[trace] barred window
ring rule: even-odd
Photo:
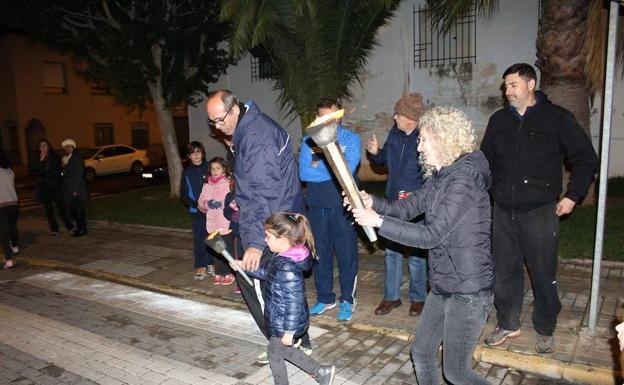
[[[414,66],[419,68],[452,64],[469,63],[476,63],[476,49],[477,45],[476,34],[476,11],[474,2],[468,14],[451,27],[447,33],[440,32],[440,29],[432,24],[431,11],[427,6],[414,6],[413,16],[414,20],[414,29],[413,33],[414,43]]]
[[[274,69],[272,64],[269,58],[263,55],[259,55],[251,54],[251,81],[257,81],[264,80],[273,78],[274,73]]]

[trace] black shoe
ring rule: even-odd
[[[316,372],[314,377],[317,382],[322,385],[332,385],[334,381],[335,373],[335,366],[331,365],[326,366],[320,366]]]
[[[86,231],[76,231],[71,234],[72,237],[78,237],[86,235]]]

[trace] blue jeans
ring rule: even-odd
[[[411,348],[412,357],[418,384],[423,385],[438,385],[440,381],[440,375],[436,364],[438,347],[443,343],[443,373],[450,384],[476,384],[489,385],[488,381],[476,373],[472,368],[472,357],[475,347],[482,332],[493,302],[493,291],[483,291],[477,294],[463,294],[443,295],[431,293],[427,297],[420,321],[415,333],[414,341]]]
[[[384,300],[392,301],[400,299],[400,288],[402,280],[403,253],[386,247],[385,254],[385,268],[386,272],[384,294]],[[427,296],[427,276],[426,259],[413,255],[408,257],[409,279],[409,297],[412,302],[424,302]]]
[[[321,208],[309,207],[308,212],[308,217],[314,238],[318,259],[314,269],[314,276],[317,295],[317,302],[328,304],[334,303],[336,299],[333,277],[334,273],[334,253],[335,253],[339,272],[340,300],[353,304],[357,283],[358,257],[357,232],[351,222],[350,217],[342,206],[331,208]]]

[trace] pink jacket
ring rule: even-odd
[[[208,232],[211,232],[218,229],[220,234],[224,234],[228,232],[230,222],[224,217],[223,213],[225,196],[230,192],[230,183],[229,178],[225,177],[215,184],[214,184],[209,181],[203,185],[201,193],[197,203],[200,210],[206,213],[206,228]]]

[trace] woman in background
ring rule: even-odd
[[[4,254],[5,262],[2,268],[7,269],[15,267],[14,254],[19,252],[18,240],[19,234],[17,227],[18,214],[19,214],[17,194],[16,195],[14,180],[14,173],[11,167],[10,161],[4,152],[0,152],[0,241]]]
[[[37,177],[36,194],[36,199],[44,204],[45,210],[51,236],[60,236],[59,229],[55,214],[55,207],[68,231],[73,231],[73,226],[63,203],[62,193],[63,185],[61,163],[61,159],[52,147],[48,140],[43,139],[38,143],[39,156],[36,168]]]

